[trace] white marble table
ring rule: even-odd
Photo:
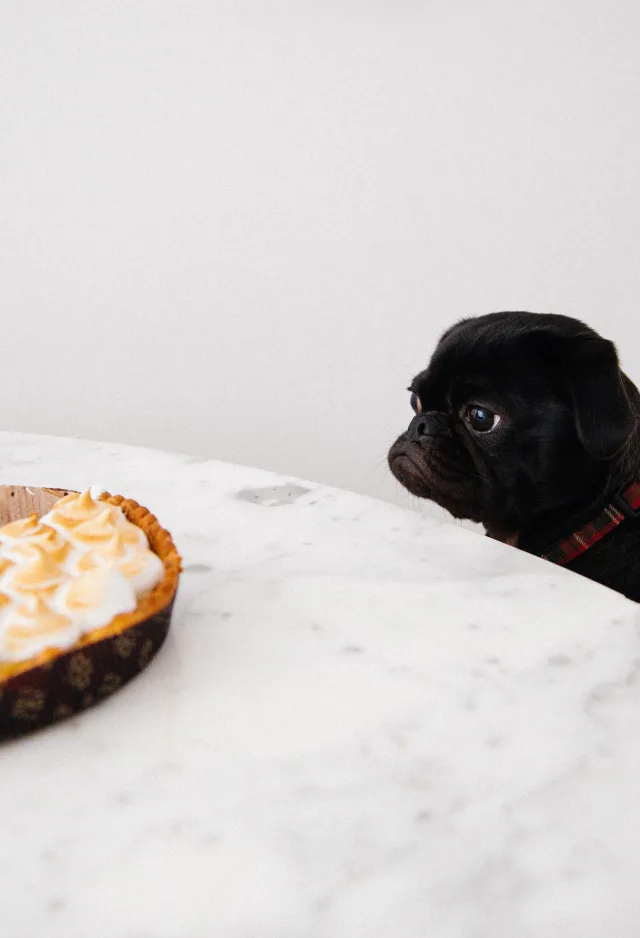
[[[636,605],[570,573],[464,530],[366,498],[223,463],[112,445],[0,433],[0,482],[85,487],[95,481],[149,505],[172,532],[184,556],[185,570],[169,639],[147,671],[99,707],[52,729],[0,747],[0,935],[4,938],[477,938],[635,938],[640,934],[640,657]]]

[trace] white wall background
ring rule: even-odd
[[[439,333],[456,318],[510,307],[577,315],[624,345],[623,363],[640,380],[640,5],[634,0],[490,0],[265,2],[64,0],[56,3],[0,0],[0,280],[3,332],[0,424],[5,428],[133,442],[255,464],[408,503],[385,472],[385,449],[411,416],[404,387],[425,364]]]

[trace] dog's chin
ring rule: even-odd
[[[414,496],[432,501],[446,510],[455,517],[479,521],[477,511],[472,502],[461,489],[461,477],[456,473],[456,480],[448,480],[440,465],[438,473],[434,470],[421,447],[400,438],[391,448],[388,459],[390,469],[395,478]]]
[[[433,496],[433,488],[429,483],[424,465],[407,453],[399,453],[389,457],[389,466],[394,477],[413,495],[420,498],[429,499]]]

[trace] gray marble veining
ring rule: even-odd
[[[616,594],[535,558],[439,521],[363,497],[242,467],[143,449],[0,433],[0,482],[83,488],[95,482],[147,504],[173,533],[186,564],[168,643],[146,672],[102,705],[60,726],[0,748],[0,934],[20,938],[338,938],[637,938],[640,925],[640,733],[640,654],[636,607]]]

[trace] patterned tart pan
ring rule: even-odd
[[[134,501],[105,493],[101,499],[121,508],[128,520],[145,530],[151,549],[163,560],[165,571],[162,581],[140,601],[134,612],[117,616],[106,626],[89,632],[66,652],[50,649],[29,660],[18,662],[0,662],[0,740],[15,737],[58,721],[81,711],[107,697],[145,668],[162,644],[167,634],[178,585],[181,561],[170,535],[150,512]],[[71,490],[0,485],[0,526],[35,513],[40,517],[48,512],[58,499]]]

